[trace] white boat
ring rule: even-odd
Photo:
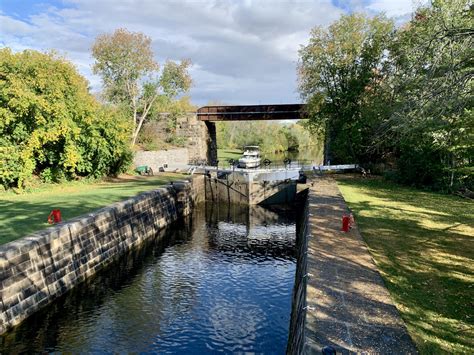
[[[259,148],[258,146],[245,146],[244,148],[244,152],[242,156],[239,160],[238,163],[238,167],[243,168],[255,168],[259,166],[260,166],[261,160]]]

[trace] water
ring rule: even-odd
[[[260,168],[299,168],[303,166],[316,166],[323,163],[323,148],[317,145],[313,145],[315,146],[301,147],[299,151],[290,151],[274,153],[261,152],[262,161]],[[221,158],[219,162],[219,167],[227,168],[231,167],[228,159]],[[266,166],[263,162],[266,159],[270,160],[270,165]],[[285,165],[285,160],[287,161],[290,160],[290,165]]]
[[[160,239],[124,257],[93,279],[28,319],[13,331],[0,338],[0,352],[94,352],[150,352],[192,354],[223,352],[252,352],[276,354],[285,353],[291,309],[291,297],[295,271],[295,216],[288,212],[275,212],[258,207],[240,206],[207,205],[194,211],[192,219],[177,224],[168,229]]]
[[[289,159],[293,162],[299,162],[306,165],[317,165],[322,164],[323,160],[323,149],[318,145],[313,145],[315,146],[301,147],[299,151],[291,151],[275,153],[263,153],[261,156],[268,159],[277,165],[282,165],[285,159]]]

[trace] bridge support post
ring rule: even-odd
[[[213,166],[217,165],[217,144],[216,127],[214,122],[206,121],[205,122],[207,129],[208,136],[207,141],[207,158],[208,164],[209,164]]]

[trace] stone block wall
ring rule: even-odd
[[[0,247],[0,334],[4,332],[97,272],[116,258],[150,238],[155,237],[162,228],[181,217],[190,214],[194,204],[204,200],[204,176],[194,176],[191,182],[177,182],[166,187],[144,193],[125,201],[119,202],[90,214],[67,221]]]
[[[153,170],[157,169],[164,164],[171,166],[175,164],[181,165],[190,163],[195,164],[200,164],[209,160],[210,151],[212,146],[212,158],[217,161],[217,148],[215,140],[215,125],[213,129],[214,135],[212,138],[206,123],[198,120],[196,114],[184,114],[177,118],[175,135],[184,139],[184,147],[165,150],[137,152],[134,161],[135,166],[146,165],[151,166]],[[157,120],[145,124],[144,129],[151,130],[158,140],[165,141],[170,133],[166,133],[167,127],[167,120]]]
[[[134,166],[139,166],[146,165],[152,168],[154,172],[158,172],[160,167],[166,164],[170,167],[184,165],[188,164],[189,158],[188,149],[184,148],[177,148],[179,149],[174,149],[155,151],[136,151],[134,158]]]
[[[298,206],[298,213],[299,219],[297,222],[297,264],[292,299],[292,308],[288,342],[286,354],[303,354],[305,345],[305,332],[306,310],[306,299],[307,279],[309,276],[307,272],[308,239],[310,234],[309,227],[309,212],[308,189],[298,192],[296,199]]]
[[[198,120],[196,114],[188,115],[178,118],[177,122],[176,133],[177,136],[186,138],[187,142],[186,147],[188,151],[189,159],[189,163],[197,164],[208,160],[209,148],[211,141],[206,123]]]
[[[207,146],[206,157],[208,164],[209,165],[213,166],[217,165],[218,156],[217,151],[217,130],[215,122],[206,121],[205,124],[207,134],[206,138]]]

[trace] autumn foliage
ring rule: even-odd
[[[52,53],[47,54],[29,50],[13,54],[9,49],[1,49],[0,54],[0,184],[6,187],[16,186],[22,188],[34,174],[46,181],[51,182],[89,176],[96,177],[117,173],[125,168],[131,157],[128,146],[130,131],[129,123],[117,112],[98,103],[88,90],[87,81],[78,74],[74,66],[66,60]]]

